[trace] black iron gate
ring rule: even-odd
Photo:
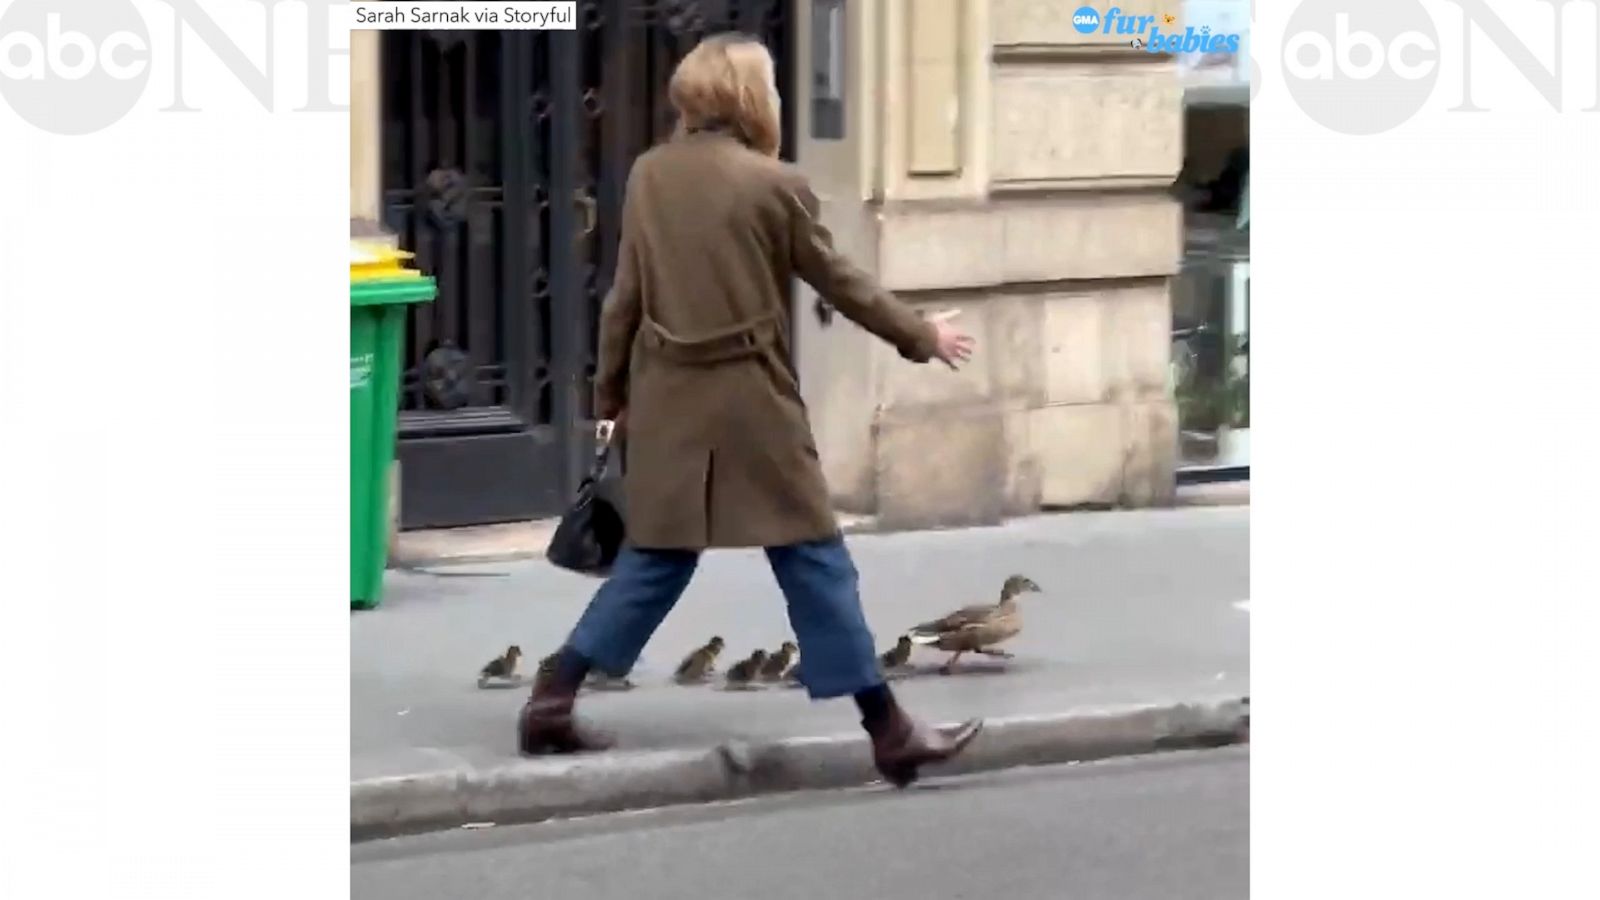
[[[654,0],[590,0],[578,3],[577,31],[383,32],[383,218],[440,287],[437,301],[414,308],[408,326],[398,453],[403,467],[402,527],[442,527],[529,519],[559,513],[582,471],[592,435],[591,400],[598,312],[612,274],[625,176],[634,157],[669,132],[673,122],[663,94],[672,66],[702,35],[732,28],[762,36],[778,61],[781,91],[790,72],[790,0]]]

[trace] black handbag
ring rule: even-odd
[[[557,567],[582,574],[599,577],[607,576],[621,548],[625,533],[621,467],[614,462],[613,442],[608,435],[597,442],[595,457],[590,470],[578,487],[574,501],[562,517],[546,551],[546,559]]]

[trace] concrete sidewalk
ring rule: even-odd
[[[772,647],[789,637],[782,599],[759,551],[708,554],[687,594],[650,644],[633,675],[634,691],[586,693],[581,706],[589,720],[618,734],[619,752],[581,760],[519,760],[513,724],[526,690],[477,690],[476,669],[510,642],[522,645],[532,663],[560,643],[597,583],[532,560],[449,569],[494,574],[487,577],[438,577],[393,571],[382,608],[352,615],[352,812],[358,832],[377,833],[460,823],[482,813],[506,820],[587,809],[584,782],[599,792],[592,808],[672,801],[761,786],[727,784],[729,775],[780,757],[792,765],[763,782],[768,789],[870,777],[852,703],[810,703],[798,689],[737,692],[675,686],[666,677],[684,653],[716,632],[729,642],[724,666],[758,646]],[[1037,517],[986,529],[850,537],[870,623],[886,647],[902,629],[962,605],[991,599],[1007,574],[1031,575],[1048,593],[1024,598],[1025,631],[1007,648],[1018,655],[1008,663],[981,658],[951,678],[932,673],[944,656],[918,649],[919,673],[896,684],[904,704],[917,715],[937,722],[986,715],[992,726],[971,753],[997,764],[1080,756],[1094,747],[1050,748],[1070,734],[1136,750],[1181,737],[1207,739],[1242,711],[1222,702],[1248,691],[1248,507],[1215,507]],[[680,797],[641,786],[633,800],[617,794],[651,771],[685,785],[712,769],[718,780]],[[462,799],[486,791],[500,795],[485,808]],[[838,760],[841,767],[826,772],[822,757]],[[501,802],[520,791],[526,803]],[[821,756],[800,758],[796,746]]]
[[[430,567],[510,560],[542,558],[558,523],[556,518],[491,525],[409,531],[395,534],[390,551],[391,566]],[[1206,506],[1249,506],[1250,486],[1248,481],[1179,485],[1174,501],[1175,507]],[[874,534],[880,532],[880,522],[874,517],[835,512],[846,535]]]

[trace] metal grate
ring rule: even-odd
[[[582,0],[576,32],[488,31],[388,31],[381,34],[383,84],[382,219],[439,285],[438,299],[409,311],[401,397],[401,460],[428,473],[407,479],[405,515],[412,524],[461,524],[490,507],[494,518],[549,513],[574,486],[589,441],[598,316],[614,267],[625,181],[635,156],[670,133],[673,124],[664,86],[675,63],[705,34],[734,28],[761,37],[774,55],[788,93],[791,1]],[[786,122],[784,155],[792,159],[793,128]],[[523,471],[488,472],[508,465]]]

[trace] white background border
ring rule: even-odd
[[[347,127],[343,114],[298,113],[307,45],[281,22],[276,47],[283,100],[266,112],[203,47],[185,58],[193,114],[159,113],[160,97],[101,135],[62,139],[30,129],[0,104],[0,159],[8,176],[0,229],[0,691],[7,897],[315,898],[348,896],[348,753],[346,313]],[[1597,283],[1600,122],[1586,69],[1564,111],[1555,112],[1485,43],[1474,57],[1481,114],[1449,113],[1461,89],[1447,74],[1423,115],[1384,137],[1342,138],[1317,128],[1270,82],[1255,98],[1252,191],[1255,359],[1253,858],[1258,898],[1596,897],[1596,836],[1600,598],[1594,566],[1600,323]],[[204,2],[225,31],[261,58],[260,7],[247,2]],[[1266,80],[1276,79],[1286,4],[1261,4],[1252,37]],[[1549,59],[1548,5],[1507,0],[1518,35]],[[1593,7],[1573,4],[1568,66],[1594,66]],[[1448,57],[1460,51],[1460,21],[1434,3]],[[171,34],[157,3],[144,2],[154,35]]]

